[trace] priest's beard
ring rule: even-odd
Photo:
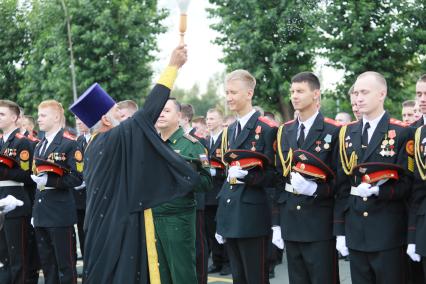
[[[110,114],[108,114],[110,113],[106,114],[106,116],[112,125],[112,127],[115,127],[119,125],[120,123],[120,121],[116,119]]]

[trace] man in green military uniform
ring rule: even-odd
[[[209,189],[212,184],[206,150],[198,140],[187,134],[185,134],[183,129],[179,127],[180,111],[180,104],[174,99],[169,99],[159,117],[156,124],[157,129],[160,131],[161,138],[175,150],[179,154],[189,161],[200,174],[201,182],[186,196],[178,198],[172,201],[153,208],[154,222],[156,233],[161,283],[185,284],[190,283],[197,283],[196,266],[195,247],[196,231],[195,233],[196,210],[196,202],[194,196],[194,192],[204,191]]]

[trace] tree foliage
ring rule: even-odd
[[[298,1],[294,0],[288,1],[275,0],[263,1],[250,0],[242,1],[210,0],[216,7],[209,9],[211,17],[221,19],[211,27],[222,34],[214,42],[222,47],[225,55],[222,61],[226,64],[228,71],[241,68],[250,71],[257,79],[257,86],[255,92],[254,103],[263,107],[267,110],[280,111],[287,120],[292,116],[292,110],[289,106],[289,82],[292,76],[302,71],[312,70],[314,57],[313,50],[314,44],[312,40],[313,22],[312,11],[316,11],[317,1]]]
[[[116,0],[76,0],[74,1],[65,1],[67,9],[71,19],[71,36],[76,68],[77,91],[79,95],[93,83],[98,81],[116,100],[131,99],[141,102],[151,82],[151,64],[154,58],[153,53],[156,49],[156,36],[165,31],[160,22],[168,14],[163,10],[157,11],[157,0],[128,0],[124,1]],[[57,99],[66,107],[72,103],[72,92],[69,49],[67,35],[65,14],[60,0],[51,1],[43,0],[19,1],[8,0],[0,2],[0,12],[7,6],[7,2],[21,2],[30,3],[23,12],[16,10],[12,18],[24,13],[23,31],[28,47],[24,44],[25,50],[17,51],[18,60],[22,62],[19,73],[23,77],[13,81],[20,87],[12,89],[17,97],[17,101],[30,112],[34,113],[39,102],[44,99]],[[7,28],[1,28],[0,39],[7,38],[13,33],[13,25],[3,16],[0,20],[8,23]],[[8,57],[12,57],[14,50],[9,48],[4,50]]]

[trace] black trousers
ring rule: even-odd
[[[45,284],[58,284],[56,283],[65,284],[75,284],[77,281],[75,262],[74,255],[75,257],[75,248],[73,244],[73,227],[60,227],[48,228],[36,227],[35,229],[42,269],[45,277]]]
[[[28,234],[27,217],[18,217],[14,218],[5,218],[3,229],[0,232],[0,260],[5,266],[4,271],[6,278],[1,279],[7,279],[8,283],[16,284],[25,283],[28,273]]]
[[[206,235],[205,230],[205,218],[203,210],[197,210],[196,213],[196,265],[198,284],[207,284],[208,254],[208,247]]]
[[[80,247],[81,255],[84,256],[84,246],[85,236],[83,228],[85,215],[85,210],[82,210],[78,209],[77,212],[77,222],[78,236]]]
[[[229,257],[234,284],[269,284],[269,265],[267,259],[268,236],[263,237],[249,238],[227,238],[225,245]]]
[[[407,268],[407,276],[408,280],[407,283],[410,284],[424,284],[425,282],[424,274],[423,269],[423,260],[420,262],[416,262],[412,261],[410,257],[407,255],[404,257],[406,258]]]
[[[35,234],[35,230],[31,224],[30,222],[30,218],[27,218],[28,236],[28,259],[29,257],[28,264],[28,276],[26,280],[26,284],[36,284],[38,283],[39,273],[40,267],[41,269],[36,238]]]
[[[211,251],[212,261],[215,266],[220,268],[225,265],[229,265],[229,259],[226,251],[225,246],[218,243],[215,237],[216,229],[216,216],[218,205],[210,205],[205,207],[205,213],[206,233],[208,244],[209,255]]]
[[[350,253],[349,257],[350,261],[351,278],[353,284],[402,284],[406,283],[405,255],[405,251],[404,247],[399,247],[397,248],[375,252],[363,252],[350,249]]]
[[[335,246],[335,240],[325,240],[327,241],[309,242],[301,242],[285,241],[287,256],[289,279],[289,283],[294,284],[317,284],[328,283],[332,284],[336,283],[340,283],[338,266],[337,253]]]

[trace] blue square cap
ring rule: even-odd
[[[87,89],[68,109],[73,113],[85,124],[90,128],[94,126],[116,103],[101,87],[98,83],[95,83]]]

